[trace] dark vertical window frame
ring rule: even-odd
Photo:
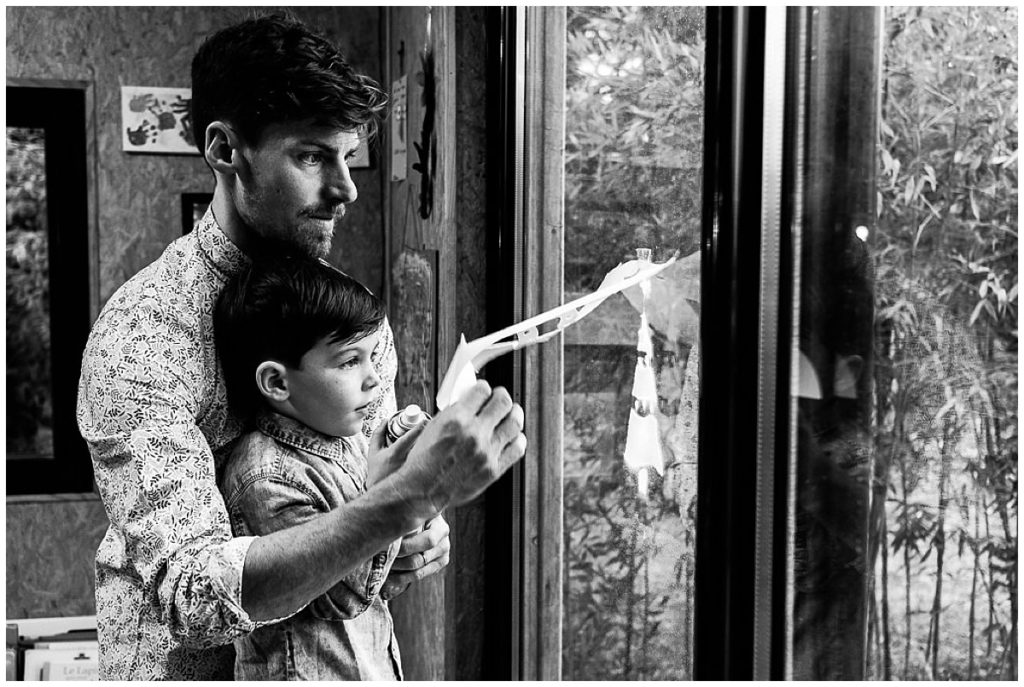
[[[488,45],[499,47],[499,55],[489,56],[489,114],[488,206],[488,331],[493,331],[561,304],[562,284],[564,176],[563,157],[565,8],[494,8],[488,16]],[[486,679],[558,680],[561,672],[561,642],[562,348],[557,341],[497,359],[485,368],[482,375],[493,385],[507,386],[526,412],[527,456],[486,495],[488,521]]]
[[[809,9],[794,7],[787,10],[786,93],[784,120],[780,257],[780,274],[790,276],[780,282],[779,341],[779,379],[789,380],[776,386],[776,400],[780,413],[776,427],[775,495],[776,515],[773,520],[776,569],[771,590],[773,613],[771,645],[771,679],[792,680],[794,547],[795,540],[797,413],[799,378],[795,361],[799,353],[800,285],[800,246],[803,228],[803,208],[806,161],[806,107],[807,67],[809,60]]]
[[[707,17],[704,175],[703,190],[701,298],[701,347],[694,630],[695,656],[694,676],[696,680],[753,679],[753,614],[756,571],[755,541],[757,490],[758,349],[760,301],[760,251],[763,85],[765,8],[720,8],[709,8]]]
[[[777,163],[781,164],[779,220],[775,238],[764,234],[766,224],[756,219],[773,200],[765,183],[772,159],[757,156],[767,145],[768,126],[759,126],[769,104],[769,76],[763,60],[765,41],[784,34],[768,27],[764,10],[710,9],[708,22],[704,220],[702,278],[702,342],[695,646],[697,679],[789,679],[793,677],[793,565],[796,464],[796,366],[802,293],[815,285],[808,282],[808,241],[812,248],[832,236],[822,226],[850,232],[858,223],[873,228],[873,158],[877,124],[872,108],[877,94],[878,10],[842,8],[790,8],[786,18],[784,130]],[[762,386],[759,396],[753,384],[763,384],[770,356],[764,357],[764,345],[772,343],[769,321],[774,322],[777,349],[774,392]],[[810,282],[829,279],[826,260],[811,258]],[[765,293],[766,264],[779,269],[775,294]],[[775,399],[774,418],[762,412],[770,397]],[[867,114],[851,117],[857,103],[866,104]],[[823,169],[820,159],[846,161]],[[750,328],[761,319],[761,338]],[[840,208],[822,220],[823,208]],[[762,507],[768,495],[774,500],[770,509]],[[758,346],[743,346],[744,341],[758,341]],[[850,632],[864,632],[853,624]]]
[[[856,400],[846,420],[870,428],[873,366],[873,276],[869,268],[864,272],[850,270],[851,247],[869,251],[876,228],[876,182],[882,64],[883,9],[876,7],[802,7],[801,24],[806,37],[797,58],[803,62],[804,79],[792,89],[804,112],[803,143],[793,154],[801,154],[806,173],[797,179],[793,213],[801,216],[801,232],[794,239],[796,268],[799,272],[801,305],[793,314],[806,331],[821,331],[824,308],[842,307],[845,331],[842,340],[863,353],[863,366]],[[827,679],[864,679],[866,674],[869,578],[865,575],[846,586],[859,592],[828,597],[831,619],[841,614],[845,637],[856,637],[856,644],[842,640],[840,652],[832,645],[810,646],[814,627],[799,629],[787,646],[796,679],[826,679],[825,675],[807,675],[807,659],[829,658],[818,662],[827,669]],[[806,446],[794,440],[791,459],[798,470],[808,470]],[[866,552],[870,545],[865,514],[863,530],[844,534],[861,538]],[[857,227],[867,228],[867,239],[853,239]],[[873,495],[868,488],[863,510],[869,512]],[[811,401],[800,399],[800,408],[813,413]],[[824,387],[830,387],[831,369],[823,373]],[[794,599],[794,608],[799,610],[799,598]]]
[[[90,495],[93,490],[93,475],[90,457],[85,443],[78,431],[75,414],[82,355],[92,321],[98,310],[96,283],[95,209],[90,207],[89,199],[94,196],[89,167],[93,149],[90,135],[92,92],[89,82],[7,79],[6,126],[43,129],[45,133],[45,158],[48,207],[51,368],[53,392],[54,457],[25,459],[7,462],[6,469],[8,500],[19,500]]]
[[[520,220],[518,152],[520,148],[521,114],[516,107],[518,90],[517,75],[520,64],[517,8],[497,6],[486,9],[487,61],[487,103],[488,157],[486,166],[487,238],[487,331],[496,331],[521,319],[518,287],[521,282],[517,252]],[[517,465],[487,490],[485,497],[486,537],[485,626],[483,680],[518,680],[520,660],[520,529],[521,465]],[[502,356],[486,366],[480,376],[494,386],[505,386],[519,400],[516,380],[519,373],[518,357]]]
[[[777,508],[776,474],[778,462],[786,463],[787,452],[778,452],[777,437],[787,429],[786,406],[779,404],[779,389],[788,386],[788,354],[792,336],[788,329],[788,309],[782,300],[783,284],[790,280],[782,260],[783,233],[782,215],[784,172],[785,103],[787,94],[786,73],[788,45],[787,16],[784,6],[766,7],[765,16],[765,35],[773,37],[764,43],[763,78],[761,232],[760,307],[758,349],[758,385],[755,526],[755,565],[753,621],[753,677],[759,681],[773,677],[773,639],[777,633],[777,617],[782,609],[776,608],[772,590],[785,568],[785,548],[776,550],[777,514],[785,516],[785,507]]]

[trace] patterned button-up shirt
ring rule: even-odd
[[[240,605],[244,558],[255,537],[232,537],[225,505],[217,489],[216,474],[241,427],[228,415],[224,385],[215,354],[212,320],[214,302],[229,277],[247,264],[247,257],[225,236],[209,210],[191,233],[171,243],[162,256],[123,285],[107,303],[94,326],[84,354],[77,412],[78,426],[91,451],[96,482],[110,525],[96,555],[96,603],[100,650],[100,676],[104,679],[231,679],[234,653],[230,642],[257,627]],[[395,410],[393,383],[397,364],[390,327],[385,322],[374,358],[382,382],[381,393],[363,424],[367,434]]]

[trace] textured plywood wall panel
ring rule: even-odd
[[[120,86],[127,85],[187,87],[190,83],[190,62],[196,48],[207,35],[252,13],[249,8],[115,7],[7,7],[7,77],[87,80],[95,83],[95,133],[98,151],[96,168],[99,239],[99,300],[104,303],[118,286],[161,253],[165,246],[180,234],[180,193],[213,190],[213,179],[199,156],[128,154],[121,151],[120,124]],[[332,259],[379,293],[382,286],[382,234],[379,165],[353,173],[362,198],[352,209],[337,238]],[[334,40],[357,68],[379,78],[378,10],[374,8],[295,8],[293,13]]]
[[[456,129],[458,133],[456,218],[457,224],[456,328],[470,339],[486,334],[487,258],[487,141],[486,116],[487,94],[486,69],[488,65],[485,24],[485,9],[481,7],[465,7],[456,9]],[[456,574],[455,612],[456,638],[455,677],[461,681],[485,678],[484,664],[486,516],[485,497],[454,510],[454,525],[458,543],[454,558]]]
[[[180,193],[213,191],[213,179],[199,156],[125,154],[120,147],[120,86],[125,85],[189,87],[191,57],[205,36],[254,12],[250,7],[6,7],[6,73],[8,78],[90,81],[94,84],[95,175],[97,228],[99,291],[96,295],[102,304],[130,276],[159,255],[168,243],[180,235]],[[93,614],[93,554],[107,524],[101,504],[96,501],[7,503],[7,616]],[[369,169],[352,172],[360,193],[336,239],[332,260],[380,294],[383,282],[381,188],[379,163]],[[357,69],[380,79],[379,10],[375,8],[293,8],[294,14],[334,40]]]
[[[6,504],[6,618],[13,618],[91,615],[95,612],[94,597],[94,554],[107,526],[102,504],[96,500]]]

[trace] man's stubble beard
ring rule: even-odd
[[[258,253],[271,257],[286,255],[316,259],[325,258],[329,255],[333,242],[334,231],[329,239],[325,241],[314,240],[308,235],[301,234],[285,238],[275,234],[269,236],[265,234],[259,236]],[[304,240],[296,241],[296,237]]]
[[[269,257],[276,257],[284,255],[322,259],[329,256],[338,225],[345,214],[344,206],[335,221],[328,238],[324,241],[319,241],[319,232],[305,231],[302,225],[307,218],[304,214],[317,209],[308,208],[298,215],[286,229],[261,220],[257,220],[257,216],[267,216],[260,211],[273,204],[265,195],[264,188],[254,175],[250,188],[242,190],[235,207],[240,219],[248,228],[252,243],[252,257],[264,256]]]
[[[252,250],[253,256],[279,257],[285,255],[318,259],[327,257],[330,253],[337,227],[337,220],[326,241],[319,240],[319,232],[304,231],[301,222],[302,218],[283,231],[281,227],[272,226],[266,222],[254,220],[239,208],[239,217],[248,228],[253,243]]]

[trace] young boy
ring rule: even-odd
[[[218,480],[235,536],[262,535],[314,519],[360,495],[376,477],[368,470],[369,439],[361,431],[368,406],[375,400],[380,382],[370,361],[384,316],[383,304],[362,285],[322,261],[309,258],[285,258],[254,263],[230,281],[218,299],[214,314],[214,332],[231,410],[246,426]],[[349,572],[336,586],[288,619],[261,627],[236,642],[235,676],[236,680],[391,680],[403,678],[389,608],[380,591],[401,543],[397,542]]]

